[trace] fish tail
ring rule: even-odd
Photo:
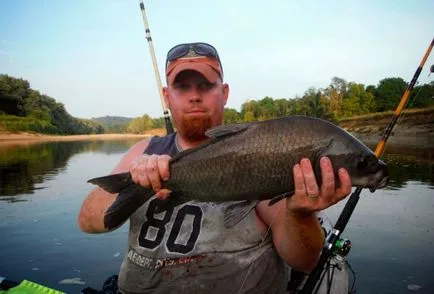
[[[155,193],[152,189],[148,189],[143,187],[139,185],[133,184],[119,192],[115,200],[111,206],[106,210],[104,217],[104,224],[105,228],[109,231],[121,226],[136,210],[152,197]]]
[[[89,180],[88,179],[88,183],[93,183],[91,184],[97,185],[106,191],[110,193],[118,193],[120,192],[129,186],[130,186],[134,184],[132,180],[131,176],[129,172],[125,172],[125,173],[114,174],[101,177],[93,178]]]

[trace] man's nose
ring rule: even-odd
[[[192,102],[199,102],[203,99],[202,98],[201,94],[198,88],[197,90],[197,87],[192,87],[191,90],[189,97],[189,101]]]

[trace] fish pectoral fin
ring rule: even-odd
[[[155,213],[160,213],[167,210],[168,207],[175,207],[180,205],[188,201],[184,198],[178,193],[172,192],[169,196],[169,197],[163,200],[158,200],[155,210]]]
[[[249,214],[252,209],[254,209],[258,201],[253,201],[248,200],[244,201],[232,204],[225,208],[224,215],[224,224],[225,228],[232,228],[242,220]]]
[[[271,199],[268,205],[271,206],[273,205],[279,201],[285,198],[291,197],[295,192],[293,191],[289,191],[291,192],[287,192],[274,197]]]
[[[215,127],[206,131],[205,135],[211,138],[217,138],[241,132],[247,129],[251,124],[252,123],[237,123],[239,124],[225,125]]]
[[[141,206],[153,196],[154,192],[152,189],[147,189],[135,184],[120,191],[115,200],[112,204],[106,211],[104,215],[104,225],[109,231],[120,226]]]
[[[131,176],[129,172],[125,172],[125,173],[114,174],[101,177],[93,178],[87,181],[89,183],[93,183],[91,184],[97,185],[106,191],[110,193],[118,193],[123,190],[130,185],[133,184]]]

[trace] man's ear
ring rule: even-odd
[[[224,101],[224,105],[226,105],[229,95],[229,85],[226,83],[225,83],[221,86],[223,86],[223,91]]]
[[[163,87],[162,92],[163,90],[163,94],[165,105],[169,108],[169,93],[168,94],[169,90],[168,87]]]

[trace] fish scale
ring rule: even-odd
[[[325,120],[304,116],[289,116],[258,122],[220,126],[206,132],[211,139],[197,147],[183,151],[169,161],[170,179],[162,183],[163,187],[171,190],[173,194],[164,205],[179,205],[190,200],[203,201],[257,201],[271,199],[273,204],[284,197],[289,197],[294,191],[294,185],[292,171],[293,166],[303,158],[309,158],[313,165],[317,182],[321,182],[319,159],[323,156],[330,157],[336,175],[339,168],[343,167],[348,171],[353,186],[374,189],[383,188],[388,182],[388,172],[386,164],[377,158],[371,150],[356,138],[341,128]],[[155,194],[152,190],[133,183],[129,173],[123,173],[88,180],[109,192],[118,194],[114,203],[107,211],[104,219],[106,227],[115,227],[124,221],[141,205]],[[238,214],[230,212],[231,217]]]

